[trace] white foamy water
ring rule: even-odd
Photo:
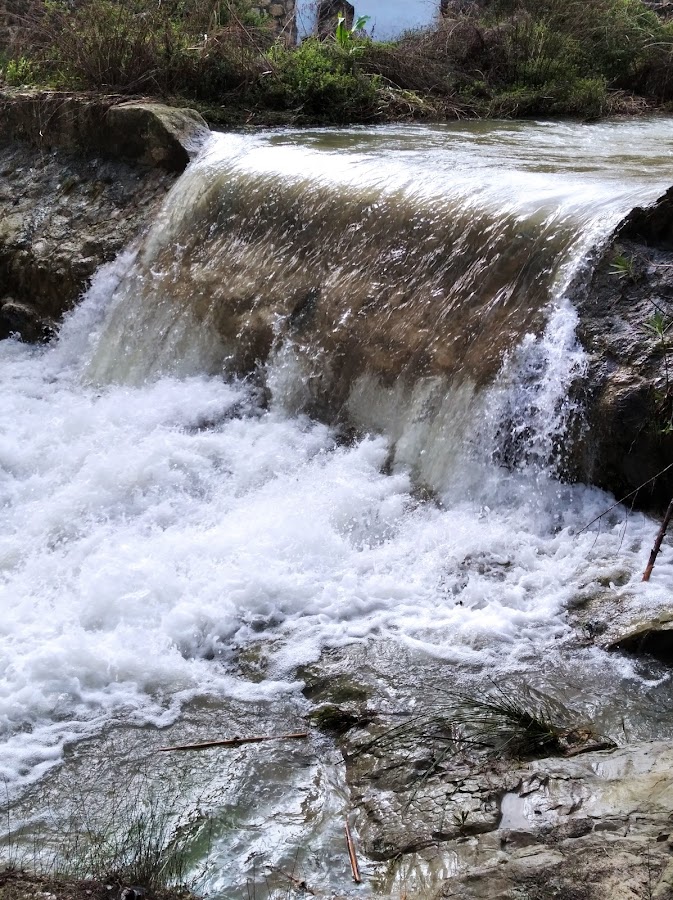
[[[466,668],[534,669],[572,637],[565,609],[586,586],[615,583],[614,593],[638,596],[646,606],[667,601],[673,581],[673,552],[664,549],[651,586],[638,584],[656,526],[644,515],[631,515],[625,534],[619,510],[598,531],[578,532],[612,501],[600,491],[557,483],[548,464],[564,435],[566,387],[582,371],[582,353],[574,344],[572,310],[559,292],[545,332],[512,348],[501,374],[490,390],[422,383],[387,394],[377,385],[358,382],[349,401],[354,419],[371,432],[344,446],[333,430],[293,411],[297,377],[288,348],[275,356],[268,376],[275,398],[267,409],[251,385],[225,376],[156,377],[134,386],[90,382],[87,365],[106,337],[106,308],[120,279],[134,264],[130,255],[100,273],[85,302],[66,324],[60,344],[39,350],[5,340],[0,348],[0,775],[16,788],[33,781],[60,760],[66,743],[115,723],[165,725],[178,719],[186,701],[201,697],[274,700],[297,692],[295,666],[317,658],[325,647],[385,638]],[[490,459],[502,422],[532,431],[529,456],[509,470]],[[241,648],[267,640],[270,663],[266,680],[254,683],[238,674],[236,661]],[[664,163],[631,188],[632,202],[657,193]],[[635,677],[624,662],[584,656],[576,664]],[[574,175],[558,189],[580,206],[585,176]],[[438,501],[421,501],[415,491],[416,479],[434,486]],[[616,126],[606,126],[601,145],[613,162]],[[558,126],[560,132],[597,149],[578,127]],[[444,391],[427,418],[428,392]],[[621,182],[618,204],[625,205],[629,186]],[[429,131],[435,155],[441,138]],[[550,150],[548,169],[557,166]]]

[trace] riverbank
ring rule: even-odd
[[[208,0],[150,5],[141,0],[119,6],[103,0],[70,6],[51,5],[23,21],[22,30],[0,58],[0,86],[48,88],[150,98],[199,109],[212,125],[223,127],[291,125],[362,124],[403,121],[441,122],[463,118],[579,117],[585,119],[664,108],[673,101],[673,26],[639,0],[601,0],[590,5],[558,0],[453,4],[433,29],[403,35],[398,41],[374,41],[358,24],[293,46],[277,38],[264,16],[244,0],[213,13]]]

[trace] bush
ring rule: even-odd
[[[354,56],[346,52],[334,43],[308,39],[295,49],[276,47],[270,55],[271,72],[261,83],[259,91],[260,97],[273,108],[298,110],[310,117],[336,123],[365,120],[375,115],[377,106],[377,80],[360,73]]]
[[[609,92],[621,92],[622,108],[628,108],[625,91],[659,102],[673,99],[673,25],[666,25],[639,0],[496,0],[482,9],[476,5],[429,30],[408,33],[395,42],[377,43],[356,32],[343,32],[341,45],[333,34],[322,40],[310,39],[293,48],[278,44],[266,22],[249,0],[80,0],[76,8],[67,0],[47,0],[42,14],[35,17],[24,44],[4,66],[4,80],[11,85],[42,83],[64,88],[177,97],[218,108],[238,108],[261,118],[338,124],[400,118],[445,118],[466,115],[534,116],[549,114],[594,118],[615,107]]]
[[[38,67],[31,59],[26,56],[19,56],[19,57],[1,61],[0,64],[0,76],[8,86],[27,86],[39,83],[41,79],[41,74]]]
[[[127,93],[178,94],[193,98],[217,99],[222,93],[248,83],[258,76],[260,54],[270,43],[268,31],[259,25],[259,16],[245,13],[240,3],[200,0],[152,4],[111,0],[89,0],[75,9],[60,3],[47,4],[45,15],[34,18],[26,43],[33,56],[60,86]]]
[[[458,107],[481,114],[514,115],[567,114],[593,118],[609,110],[608,90],[632,90],[662,101],[673,97],[673,25],[665,25],[638,0],[508,0],[498,0],[483,11],[446,19],[431,31],[408,34],[395,44],[371,45],[363,55],[362,68],[379,75],[396,88],[451,98]]]

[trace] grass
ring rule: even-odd
[[[466,116],[505,116],[570,115],[588,119],[623,110],[636,110],[673,101],[673,25],[662,21],[637,0],[495,0],[479,11],[468,11],[440,21],[433,29],[408,33],[395,42],[375,42],[362,31],[363,20],[348,30],[340,21],[334,34],[293,47],[275,39],[269,20],[248,0],[128,0],[84,0],[76,5],[49,0],[41,13],[24,22],[23,37],[0,64],[6,86],[48,86],[64,89],[151,95],[203,107],[212,118],[235,119],[237,109],[245,120],[308,123],[372,122],[395,119],[442,119]]]
[[[635,280],[635,262],[633,258],[618,250],[615,253],[610,264],[609,274],[620,279],[627,279],[631,281]]]
[[[421,784],[440,772],[447,762],[471,768],[496,759],[527,759],[566,754],[573,755],[583,749],[614,746],[612,742],[596,734],[590,726],[579,723],[576,716],[557,701],[526,684],[506,685],[491,683],[488,690],[479,695],[456,692],[441,692],[419,711],[409,715],[402,723],[385,731],[357,747],[354,755],[379,751],[400,751],[405,758],[422,748],[428,755],[428,761],[418,765],[415,778]]]
[[[7,869],[74,883],[88,882],[119,887],[139,886],[150,895],[191,893],[201,875],[193,871],[194,848],[203,844],[205,822],[193,801],[189,803],[171,777],[161,782],[141,761],[127,760],[118,772],[107,771],[104,760],[88,781],[63,785],[51,803],[48,794],[40,796],[41,818],[39,822],[28,820],[20,822],[8,796],[5,811],[6,834],[0,844],[0,857]]]

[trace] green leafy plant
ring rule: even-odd
[[[355,120],[361,121],[375,116],[378,83],[376,78],[368,77],[354,70],[352,55],[343,52],[336,43],[307,39],[296,49],[275,46],[269,55],[273,72],[257,87],[264,103],[280,109],[295,109],[303,115],[329,122],[340,123]]]
[[[353,24],[352,28],[348,29],[345,17],[341,12],[337,16],[337,22],[335,32],[335,40],[337,44],[341,49],[350,54],[360,52],[363,48],[362,44],[358,42],[358,37],[365,27],[371,17],[364,15],[357,18]]]
[[[664,344],[666,336],[673,325],[673,319],[669,319],[663,314],[661,310],[657,309],[653,315],[644,324],[644,328],[651,332],[655,336]]]
[[[633,258],[619,251],[617,251],[611,260],[609,273],[613,276],[623,279],[633,280],[635,276],[635,262]]]
[[[34,84],[39,82],[39,69],[35,62],[23,55],[17,58],[9,58],[2,68],[5,82],[10,86],[25,86]]]
[[[665,391],[666,403],[657,403],[658,417],[662,418],[662,412],[670,408],[670,384],[668,362],[668,355],[671,350],[667,334],[673,325],[673,318],[668,317],[657,307],[653,315],[643,324],[643,328],[656,339],[663,356],[665,379]],[[664,415],[664,422],[658,429],[659,433],[669,433],[673,428],[670,415]]]

